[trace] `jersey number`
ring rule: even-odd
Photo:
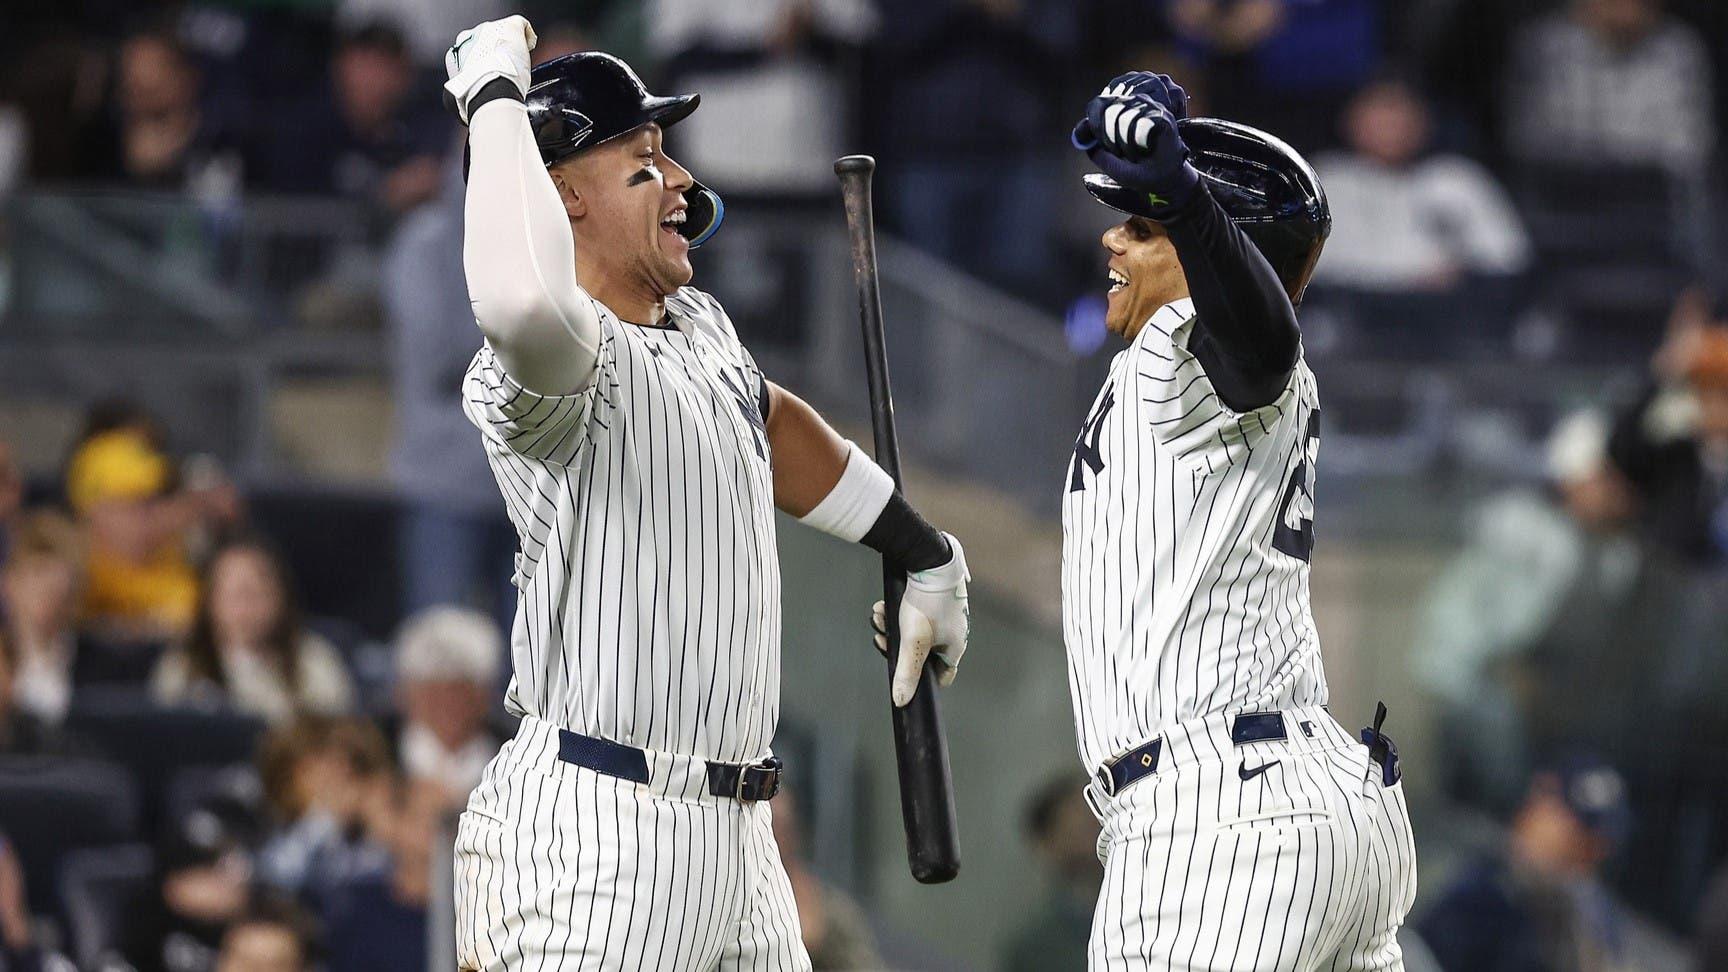
[[[1319,443],[1319,410],[1310,413],[1305,433],[1303,455],[1290,475],[1279,506],[1279,512],[1272,539],[1274,549],[1305,562],[1310,560],[1314,543],[1314,503],[1313,499],[1314,469]]]
[[[1115,403],[1113,389],[1107,388],[1090,417],[1086,420],[1076,441],[1071,466],[1069,492],[1085,490],[1083,465],[1095,475],[1105,467],[1099,447],[1103,421]]]

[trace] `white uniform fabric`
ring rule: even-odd
[[[1099,844],[1107,868],[1088,954],[1091,969],[1361,969],[1402,967],[1394,935],[1414,896],[1414,858],[1400,786],[1385,788],[1365,749],[1326,714],[1327,689],[1308,595],[1319,406],[1314,375],[1300,359],[1279,399],[1259,410],[1238,414],[1222,403],[1187,343],[1196,321],[1192,300],[1162,307],[1118,356],[1081,432],[1064,483],[1063,614],[1079,752],[1089,775],[1118,754],[1162,738],[1159,769],[1112,799],[1090,789],[1105,830]],[[1229,721],[1238,713],[1283,711],[1291,739],[1234,746]],[[1279,765],[1243,780],[1263,759]]]
[[[1306,550],[1312,536],[1312,475],[1318,402],[1313,374],[1300,361],[1280,399],[1252,413],[1235,414],[1222,403],[1185,343],[1194,320],[1192,301],[1183,298],[1159,310],[1113,363],[1076,446],[1065,483],[1063,581],[1064,628],[1081,759],[1090,768],[1159,734],[1167,726],[1209,713],[1268,710],[1326,703],[1327,691],[1309,603]]]
[[[1105,869],[1089,947],[1090,970],[1230,970],[1234,972],[1292,972],[1403,969],[1395,935],[1415,896],[1414,846],[1402,786],[1384,787],[1380,765],[1323,708],[1315,706],[1284,711],[1288,739],[1232,745],[1229,715],[1218,714],[1180,724],[1166,731],[1157,771],[1111,799],[1094,795],[1103,827],[1100,844]]]
[[[661,753],[649,753],[650,784],[639,785],[559,761],[557,728],[529,715],[486,772],[460,821],[456,845],[456,928],[458,968],[485,972],[619,970],[809,970],[793,897],[772,836],[769,805],[708,796],[703,761]]]
[[[764,379],[714,299],[686,287],[666,301],[668,328],[624,324],[596,302],[602,340],[590,385],[568,396],[540,396],[511,380],[489,347],[477,353],[464,382],[465,410],[477,427],[521,544],[515,581],[521,592],[511,638],[513,673],[505,705],[523,718],[522,728],[488,768],[462,819],[457,848],[458,944],[464,969],[809,969],[790,892],[770,831],[768,807],[707,796],[703,760],[749,764],[769,755],[779,701],[780,606],[772,479],[759,401]],[[649,783],[643,787],[557,761],[557,727],[651,751]]]
[[[513,673],[506,708],[616,743],[732,763],[749,763],[767,756],[779,709],[780,585],[768,444],[758,399],[764,379],[715,300],[685,287],[665,303],[670,328],[623,324],[596,302],[602,328],[598,364],[588,386],[568,396],[541,396],[513,382],[487,347],[476,355],[464,382],[467,415],[483,432],[486,451],[521,543],[515,581],[521,592],[511,638]]]

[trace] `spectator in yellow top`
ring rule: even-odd
[[[89,544],[82,613],[86,626],[109,637],[134,640],[159,640],[182,637],[191,622],[197,599],[197,578],[182,548],[182,519],[173,514],[167,495],[173,473],[169,461],[139,430],[117,429],[91,436],[75,451],[68,468],[66,490],[72,507],[86,527]]]

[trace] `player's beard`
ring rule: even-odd
[[[641,255],[639,272],[648,289],[658,297],[668,296],[693,280],[693,268],[689,258],[689,245],[682,235],[661,227],[657,215],[651,231],[651,238]]]

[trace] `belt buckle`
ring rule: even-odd
[[[771,800],[778,792],[783,766],[782,761],[777,757],[769,757],[761,762],[740,767],[734,798],[742,802],[757,802]],[[753,780],[763,780],[757,783],[755,793],[750,792]]]

